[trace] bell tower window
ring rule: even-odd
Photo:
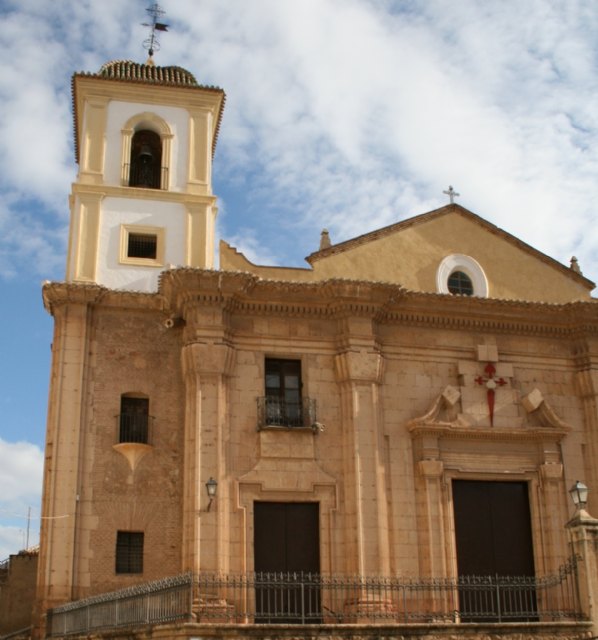
[[[159,189],[161,185],[161,171],[162,149],[160,136],[155,132],[148,130],[140,130],[133,135],[131,147],[129,186],[148,188]]]
[[[144,112],[135,115],[128,120],[121,131],[122,137],[122,164],[121,185],[125,186],[169,190],[169,179],[173,134],[167,122],[154,113]]]

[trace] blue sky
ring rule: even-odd
[[[184,66],[203,84],[222,86],[228,95],[214,168],[214,190],[220,199],[218,234],[258,263],[302,266],[304,256],[317,249],[321,229],[326,226],[334,243],[440,206],[447,201],[442,192],[451,183],[461,195],[458,202],[561,262],[575,254],[586,277],[598,279],[598,4],[589,1],[519,0],[300,0],[161,0],[170,32],[162,34],[157,64]],[[3,308],[0,344],[0,559],[24,547],[27,509],[32,506],[31,543],[37,542],[52,321],[42,308],[40,282],[64,278],[69,191],[77,170],[73,157],[70,79],[74,71],[97,71],[104,62],[117,58],[143,61],[147,2],[135,0],[2,0],[0,43],[5,58],[0,76],[0,290]]]

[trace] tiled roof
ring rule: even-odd
[[[104,64],[96,75],[106,78],[113,79],[120,79],[128,81],[136,81],[157,84],[192,86],[198,86],[198,82],[190,72],[178,66],[173,66],[161,67],[149,64],[142,64],[126,60],[115,60]]]

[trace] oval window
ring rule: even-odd
[[[448,284],[448,291],[452,294],[468,295],[469,296],[473,295],[474,290],[472,281],[470,277],[462,271],[456,270],[451,273],[448,279],[447,286]]]

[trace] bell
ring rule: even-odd
[[[151,162],[153,159],[153,155],[151,147],[147,144],[142,144],[138,157],[140,161],[145,162]]]

